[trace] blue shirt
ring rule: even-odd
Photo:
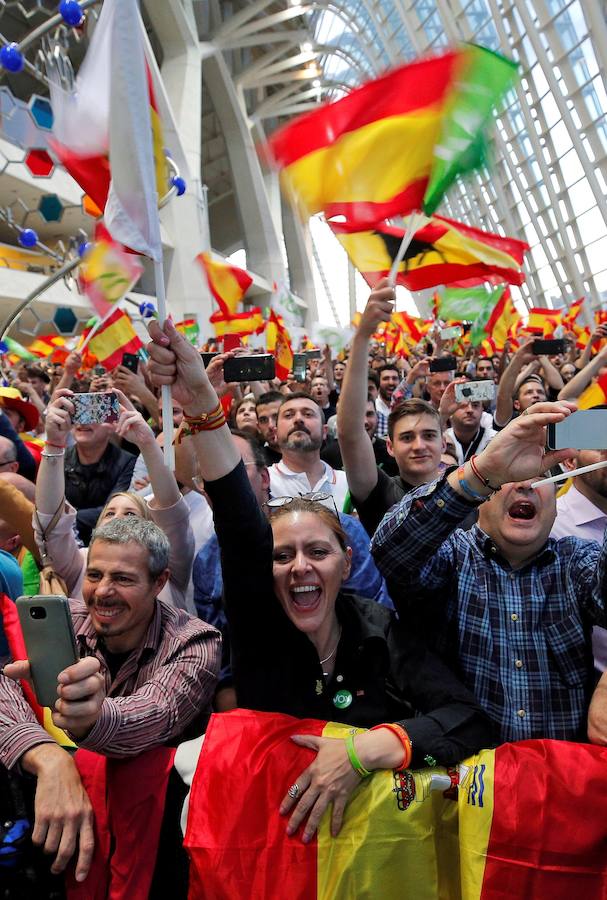
[[[13,600],[23,594],[23,579],[21,569],[16,559],[10,554],[4,550],[0,550],[0,593],[5,594]],[[8,656],[9,652],[8,644],[2,626],[2,617],[0,614],[0,657],[4,657]]]
[[[492,720],[501,741],[541,738],[585,740],[588,702],[594,685],[590,637],[591,624],[604,624],[605,546],[572,537],[548,541],[532,561],[514,571],[489,537],[476,525],[470,531],[454,530],[474,505],[456,493],[444,479],[413,490],[385,516],[374,537],[371,549],[403,619],[407,606],[424,613],[425,630],[437,650],[450,661]]]

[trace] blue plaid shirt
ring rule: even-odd
[[[423,617],[426,631],[436,650],[448,659],[491,718],[501,741],[541,738],[585,740],[587,709],[593,686],[590,627],[605,622],[605,545],[572,537],[549,540],[533,561],[514,571],[490,538],[477,526],[466,532],[456,528],[474,506],[454,491],[444,479],[414,489],[385,516],[374,537],[372,551],[402,618],[407,607]]]

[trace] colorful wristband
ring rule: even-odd
[[[477,479],[486,487],[494,492],[501,490],[501,486],[495,487],[480,473],[476,464],[477,455],[476,454],[471,457],[469,461],[473,472]]]
[[[488,499],[487,495],[483,495],[473,490],[468,483],[464,476],[465,472],[464,466],[460,466],[457,471],[457,475],[459,484],[464,493],[469,497],[474,500],[484,501]]]
[[[350,762],[353,768],[362,779],[369,777],[372,773],[366,769],[360,760],[354,746],[354,735],[349,735],[345,740],[346,751]]]
[[[383,723],[370,729],[371,731],[383,728],[390,730],[400,741],[403,747],[404,755],[402,763],[398,767],[394,767],[396,772],[410,767],[412,758],[413,748],[412,742],[408,734],[404,728],[396,723]]]

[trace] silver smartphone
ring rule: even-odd
[[[495,384],[490,381],[473,382],[459,383],[455,385],[455,398],[458,403],[474,401],[490,401],[494,399],[496,390]]]
[[[550,449],[561,449],[572,448],[580,450],[602,450],[607,449],[607,409],[591,409],[589,410],[579,410],[573,413],[561,422],[549,425],[547,441]]]
[[[41,706],[53,708],[58,698],[57,689],[57,676],[66,668],[74,664],[78,659],[77,645],[68,601],[66,597],[61,595],[36,595],[18,597],[16,604],[31,671],[31,679],[36,697]]]
[[[440,330],[439,335],[442,340],[448,340],[458,338],[462,336],[464,332],[463,328],[460,326],[450,326]]]

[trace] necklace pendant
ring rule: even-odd
[[[317,695],[321,695],[323,692],[323,683],[321,679],[317,679],[316,682],[315,691]]]

